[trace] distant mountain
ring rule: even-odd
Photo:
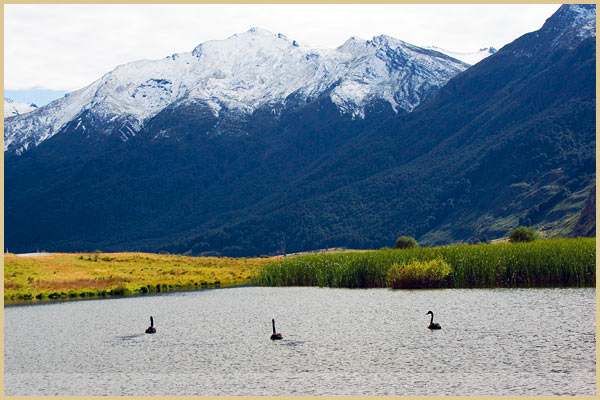
[[[425,244],[494,239],[520,224],[535,226],[550,236],[567,236],[576,231],[592,232],[589,197],[595,182],[595,5],[564,5],[538,31],[527,34],[466,70],[467,65],[437,51],[422,49],[382,36],[366,42],[354,38],[335,50],[316,52],[276,35],[253,31],[197,48],[193,53],[120,67],[91,86],[27,115],[8,118],[4,137],[10,139],[5,156],[5,242],[13,251],[43,250],[143,250],[199,254],[250,255],[299,251],[334,246],[374,248],[393,244],[396,237],[407,233]],[[190,75],[168,72],[172,62],[190,69]],[[230,56],[239,50],[244,43],[243,54],[232,63]],[[200,74],[193,58],[206,63]],[[252,68],[241,80],[232,76]],[[307,72],[296,82],[293,78],[298,71]]]
[[[19,154],[56,134],[70,122],[85,114],[104,135],[116,135],[125,140],[141,131],[145,124],[163,111],[191,107],[197,110],[194,114],[205,113],[210,120],[207,132],[230,133],[222,124],[243,120],[259,110],[276,117],[284,109],[293,109],[315,100],[320,96],[326,96],[344,113],[363,118],[366,107],[376,101],[386,102],[394,111],[410,111],[427,99],[452,77],[466,69],[468,65],[439,53],[420,48],[388,36],[379,36],[367,41],[353,37],[336,49],[310,49],[286,37],[256,28],[223,40],[206,42],[196,47],[192,52],[172,55],[160,60],[143,60],[119,66],[89,86],[53,102],[32,114],[7,121],[5,129],[5,149]],[[83,122],[76,129],[90,129]],[[170,134],[166,130],[161,135]]]
[[[4,118],[10,117],[16,115],[28,113],[37,109],[37,106],[34,104],[30,104],[15,102],[14,100],[4,97]]]
[[[469,52],[465,53],[455,52],[450,51],[434,46],[427,46],[425,48],[442,53],[470,65],[473,65],[479,62],[485,58],[493,54],[497,51],[494,47],[482,48],[475,52]]]

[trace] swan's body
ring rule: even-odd
[[[283,339],[283,337],[281,333],[276,333],[275,324],[275,323],[274,319],[272,319],[273,331],[273,333],[270,338],[272,340],[279,340]]]
[[[150,334],[156,333],[156,328],[154,326],[153,322],[153,318],[151,315],[150,319],[151,323],[150,328],[149,326],[145,332],[145,333]]]
[[[431,330],[436,330],[441,329],[441,327],[438,323],[434,323],[433,320],[433,313],[432,311],[428,311],[428,313],[426,313],[426,315],[431,314],[431,319],[430,323],[428,327]]]

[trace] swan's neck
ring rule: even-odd
[[[276,332],[275,327],[275,322],[273,318],[272,322],[273,330],[273,334],[277,333]]]
[[[433,323],[433,313],[431,313],[431,318],[430,325],[434,324]]]
[[[153,318],[151,315],[150,319],[151,323],[151,327],[153,327]]]

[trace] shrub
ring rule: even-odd
[[[97,262],[98,258],[98,255],[102,253],[101,252],[100,250],[95,250],[94,252],[93,261],[96,262]]]
[[[127,296],[131,295],[131,291],[128,288],[124,287],[120,286],[122,287],[113,288],[110,292],[110,295],[113,296]]]
[[[530,242],[536,240],[540,238],[540,236],[538,232],[532,228],[523,226],[519,226],[509,233],[509,242],[513,243],[520,242]]]
[[[413,248],[419,247],[418,243],[414,238],[406,236],[401,236],[396,240],[395,247],[396,249],[400,249]]]
[[[388,272],[387,279],[388,286],[397,289],[435,288],[448,286],[448,281],[453,270],[448,263],[441,259],[435,259],[428,261],[414,261],[405,265],[394,264]]]

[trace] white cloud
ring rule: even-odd
[[[207,40],[222,39],[255,26],[261,27],[315,47],[336,47],[352,35],[367,39],[380,34],[386,34],[416,45],[435,45],[452,51],[465,52],[489,46],[501,47],[525,33],[538,29],[549,16],[558,8],[559,4],[517,5],[265,5],[36,5],[4,4],[5,53],[5,89],[23,89],[35,87],[54,89],[74,90],[85,86],[120,64],[139,59],[159,59],[176,52],[190,51],[197,45]]]

